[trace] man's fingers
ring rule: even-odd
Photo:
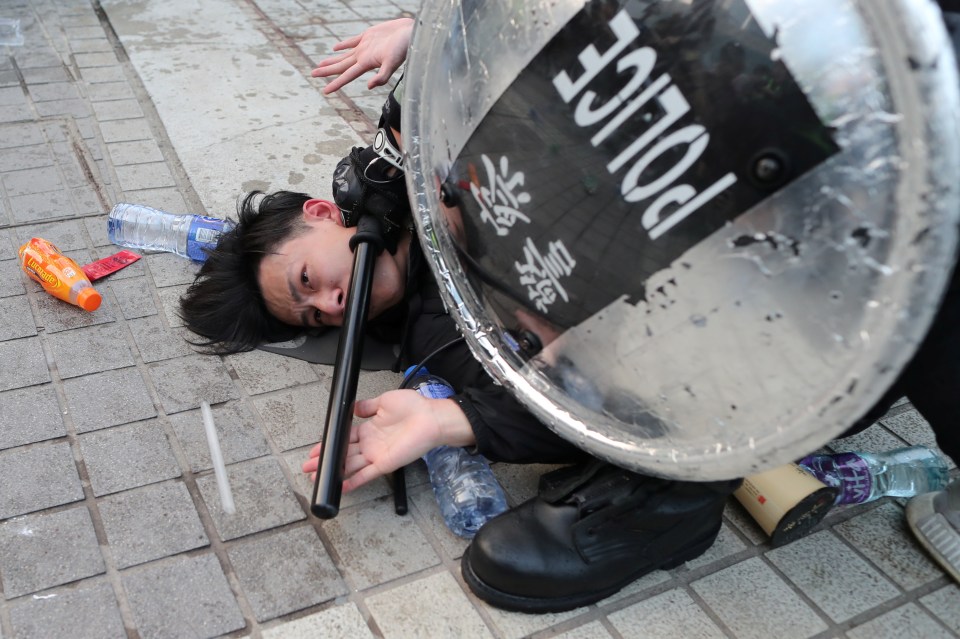
[[[350,477],[369,464],[369,462],[361,455],[351,455],[349,453],[345,461],[344,472],[344,477]]]
[[[374,398],[370,399],[362,400],[356,402],[354,412],[357,417],[366,418],[372,417],[376,414],[379,407],[379,398]]]
[[[315,445],[310,451],[308,456],[311,458],[319,457],[321,450],[322,446],[322,442]]]
[[[334,51],[340,51],[349,48],[353,48],[359,43],[361,39],[363,34],[358,34],[335,44],[333,48]]]
[[[360,76],[365,71],[358,65],[354,64],[335,79],[325,86],[322,92],[325,94],[330,94]]]
[[[305,473],[314,473],[317,471],[319,463],[319,458],[315,457],[309,459],[302,464],[302,471]]]
[[[354,490],[380,476],[379,472],[374,465],[367,465],[343,482],[343,492],[347,493]]]

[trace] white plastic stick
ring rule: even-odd
[[[221,501],[221,505],[224,512],[229,515],[235,514],[236,510],[224,463],[222,454],[215,428],[211,407],[206,401],[202,401],[200,406],[205,430],[218,489]]]

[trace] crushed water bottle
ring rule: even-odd
[[[948,467],[945,459],[935,451],[923,446],[914,446],[881,453],[850,452],[835,454],[817,454],[808,456],[798,462],[799,466],[812,474],[825,484],[840,489],[834,504],[856,504],[869,502],[885,496],[896,497],[909,497],[943,489],[948,481]]]
[[[438,446],[423,456],[438,505],[447,526],[455,535],[471,539],[485,523],[507,509],[506,496],[483,455],[471,455],[463,447]],[[454,389],[444,380],[429,373],[426,369],[421,367],[415,378],[407,385],[429,399],[443,399],[454,395]],[[410,374],[414,367],[407,369],[406,374]]]
[[[214,249],[221,235],[234,227],[234,223],[228,220],[196,215],[176,215],[142,205],[119,203],[113,207],[108,217],[108,235],[111,242],[124,247],[170,252],[200,262],[206,261],[207,256],[205,249]]]

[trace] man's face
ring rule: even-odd
[[[280,245],[276,252],[263,258],[259,269],[258,280],[268,311],[277,318],[290,325],[310,327],[341,326],[353,268],[353,254],[349,247],[349,240],[356,232],[356,228],[343,228],[338,209],[333,203],[322,200],[309,200],[304,206],[304,218],[308,227],[306,231]],[[400,259],[385,252],[377,258],[368,317],[372,318],[399,302],[403,297],[406,273],[405,256]]]

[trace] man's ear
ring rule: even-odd
[[[339,208],[333,203],[326,200],[318,199],[310,199],[303,204],[303,213],[304,217],[307,221],[326,220],[331,220],[339,224],[342,224],[341,216]]]

